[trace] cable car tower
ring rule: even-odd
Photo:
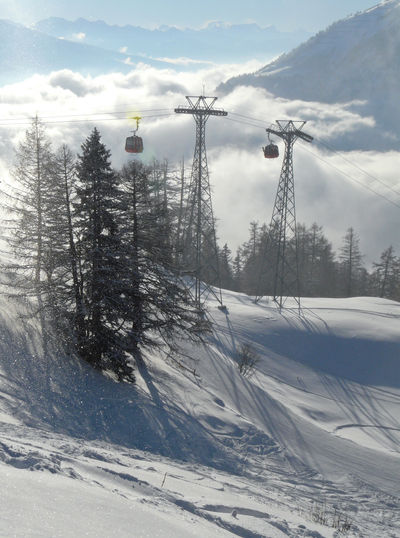
[[[183,244],[182,260],[189,273],[194,275],[194,298],[199,311],[202,304],[202,298],[205,293],[213,293],[222,307],[222,299],[218,253],[210,187],[205,138],[205,125],[210,116],[227,116],[227,112],[221,109],[213,109],[217,97],[209,97],[203,96],[186,96],[189,106],[175,108],[175,113],[182,114],[190,114],[194,117],[196,125],[196,139],[185,219],[185,234]],[[215,294],[211,287],[213,285],[219,288],[219,293]]]
[[[268,135],[272,134],[283,139],[285,146],[285,152],[277,191],[270,225],[265,258],[269,252],[273,253],[272,269],[273,273],[273,297],[281,309],[287,297],[294,297],[300,309],[300,287],[298,271],[297,235],[296,224],[295,199],[293,164],[293,146],[298,138],[310,143],[314,138],[302,131],[306,121],[276,120],[277,128],[266,128]],[[257,301],[263,296],[257,296]],[[266,148],[263,148],[265,157]],[[265,259],[263,265],[267,263]]]

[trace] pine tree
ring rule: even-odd
[[[343,291],[346,297],[354,296],[358,291],[359,278],[361,274],[363,256],[360,251],[359,244],[359,239],[353,228],[351,226],[347,231],[343,239],[343,244],[340,250],[341,267],[343,275]]]
[[[149,177],[153,171],[138,161],[132,161],[122,168],[121,175],[124,194],[124,211],[123,242],[125,255],[122,263],[124,270],[123,294],[124,298],[124,317],[126,329],[125,349],[133,353],[140,362],[140,350],[147,347],[165,345],[170,350],[178,350],[177,341],[181,339],[190,339],[199,343],[202,338],[202,325],[190,294],[176,273],[171,258],[169,245],[159,240],[158,216],[153,210],[155,201],[150,190]]]
[[[258,296],[265,295],[271,295],[273,292],[273,262],[275,254],[275,243],[272,239],[274,231],[269,229],[265,223],[259,226],[257,222],[250,222],[250,237],[249,241],[243,244],[241,248],[242,260],[242,290],[250,295],[254,295]]]
[[[232,265],[232,255],[230,250],[226,242],[219,254],[220,258],[219,264],[220,272],[221,283],[221,287],[225,289],[232,290],[234,289],[234,279]]]
[[[187,202],[187,182],[185,176],[185,169],[184,160],[182,160],[180,172],[176,177],[178,187],[176,190],[177,194],[175,208],[176,222],[174,234],[174,252],[175,266],[178,267],[181,265],[184,248],[184,228],[185,206]]]
[[[373,263],[374,270],[372,276],[374,283],[374,290],[380,297],[395,298],[398,296],[400,281],[400,277],[398,271],[398,261],[394,252],[393,246],[389,246],[381,255],[379,263]]]
[[[242,281],[243,291],[251,295],[256,295],[258,286],[260,279],[260,246],[259,227],[258,222],[252,221],[250,224],[249,232],[250,236],[248,241],[243,244],[241,248],[242,258]]]
[[[242,291],[243,287],[242,279],[243,277],[243,273],[242,275],[243,270],[242,251],[241,247],[240,246],[237,250],[236,255],[233,262],[233,275],[234,291]]]
[[[308,230],[305,225],[298,224],[297,229],[298,237],[299,277],[301,285],[301,292],[303,296],[314,296],[335,295],[335,269],[334,256],[331,245],[324,235],[321,227],[314,223]]]
[[[64,144],[56,153],[54,157],[53,176],[53,188],[50,199],[51,203],[49,210],[49,233],[51,240],[53,255],[53,267],[51,277],[49,281],[49,294],[52,298],[51,306],[52,312],[52,318],[56,323],[56,328],[60,330],[66,343],[76,346],[78,352],[82,347],[84,339],[84,309],[82,293],[82,282],[80,268],[80,259],[74,227],[73,204],[76,194],[75,188],[77,179],[75,159],[71,150]]]
[[[134,377],[121,341],[121,316],[125,306],[123,297],[124,287],[123,265],[120,260],[124,258],[122,231],[119,226],[119,214],[121,210],[121,193],[118,183],[118,175],[111,169],[110,154],[103,143],[96,127],[82,145],[82,153],[78,156],[77,169],[77,197],[74,214],[79,241],[80,265],[82,284],[82,294],[85,312],[84,327],[80,328],[82,334],[86,335],[80,351],[81,355],[94,366],[103,370],[112,370],[120,380],[126,379],[132,381]]]
[[[172,205],[173,195],[175,194],[169,172],[169,165],[166,159],[162,164],[156,161],[152,162],[151,173],[147,183],[149,190],[148,196],[149,208],[153,214],[152,224],[154,228],[154,248],[160,249],[164,251],[167,258],[164,263],[172,264],[173,255],[173,224]]]
[[[9,242],[16,261],[8,267],[15,273],[14,285],[18,290],[18,294],[36,297],[40,315],[44,317],[46,283],[53,264],[51,240],[49,236],[49,218],[50,196],[53,186],[52,170],[53,166],[53,156],[50,142],[39,119],[35,116],[31,128],[26,131],[24,140],[20,143],[16,153],[16,164],[12,173],[15,183],[13,191],[8,197],[8,208],[12,217],[7,221],[9,236]]]

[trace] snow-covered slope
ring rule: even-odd
[[[340,515],[342,529],[346,520],[352,524],[347,536],[400,536],[400,303],[374,298],[332,299],[303,299],[301,312],[289,300],[281,312],[268,299],[256,304],[246,295],[225,292],[226,313],[210,298],[209,309],[215,330],[205,348],[186,347],[187,358],[176,361],[155,353],[145,355],[147,367],[139,372],[137,386],[117,384],[70,357],[63,357],[47,337],[45,349],[37,325],[19,316],[27,308],[2,298],[0,328],[0,476],[2,481],[0,536],[231,536],[256,537],[334,536],[333,520]],[[242,343],[250,343],[260,358],[251,377],[240,376],[237,366],[237,353]]]
[[[239,85],[249,85],[262,87],[280,97],[332,103],[358,101],[366,101],[365,105],[357,104],[356,109],[366,116],[373,116],[377,122],[377,127],[381,132],[371,142],[370,149],[382,149],[397,148],[399,143],[398,126],[400,115],[398,104],[398,90],[400,82],[400,0],[385,0],[374,7],[335,23],[289,53],[283,55],[255,73],[232,78],[219,87],[226,93]]]

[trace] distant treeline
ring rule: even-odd
[[[300,292],[300,296],[320,297],[378,296],[400,301],[400,258],[396,255],[392,246],[388,246],[382,253],[379,260],[373,263],[371,270],[367,270],[363,262],[364,257],[360,251],[359,237],[352,227],[345,232],[338,254],[334,252],[331,244],[324,234],[322,227],[314,223],[310,228],[302,224],[297,224],[297,258]],[[234,256],[226,244],[220,251],[221,279],[222,287],[246,293],[250,295],[273,295],[273,271],[275,255],[272,238],[273,232],[266,224],[260,225],[256,222],[251,222],[249,232],[249,240],[239,247]],[[290,255],[296,249],[287,249]],[[296,260],[291,259],[290,263],[295,266]]]

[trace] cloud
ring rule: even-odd
[[[124,59],[123,62],[125,65],[132,66],[132,67],[136,65],[136,63],[131,60],[131,57],[128,57]]]
[[[379,152],[350,151],[352,138],[374,136],[374,118],[362,116],[362,104],[349,103],[342,105],[328,105],[315,102],[291,101],[276,98],[261,88],[240,87],[218,99],[214,106],[229,111],[228,117],[209,117],[206,128],[209,170],[213,194],[214,213],[218,221],[218,234],[222,243],[227,242],[233,250],[247,239],[250,220],[269,223],[282,163],[283,143],[277,140],[282,157],[275,160],[264,159],[261,147],[268,141],[265,129],[277,119],[307,120],[304,130],[315,138],[311,145],[297,140],[294,150],[294,169],[296,188],[296,205],[298,221],[310,226],[314,221],[321,225],[337,249],[348,227],[352,225],[360,236],[361,246],[368,263],[378,259],[381,252],[391,244],[399,255],[398,222],[400,198],[392,189],[398,188],[398,171],[400,167],[400,154],[396,152]],[[54,148],[66,142],[76,154],[80,151],[80,146],[95,125],[99,128],[104,142],[111,149],[113,164],[117,169],[130,158],[124,151],[125,138],[135,126],[130,117],[136,114],[143,115],[139,132],[143,137],[145,149],[142,159],[146,160],[167,158],[172,165],[184,159],[188,168],[193,155],[195,139],[195,122],[191,116],[173,114],[175,107],[186,104],[185,95],[201,95],[204,84],[206,95],[212,95],[220,82],[237,73],[254,70],[258,67],[257,61],[244,65],[216,65],[180,73],[171,68],[159,70],[142,63],[127,74],[117,73],[96,77],[88,77],[65,70],[42,76],[37,75],[21,83],[0,87],[0,171],[12,168],[15,145],[23,139],[31,117],[37,114],[44,120]],[[347,150],[333,151],[338,147],[343,148],[345,139]]]
[[[201,29],[214,28],[228,28],[232,26],[232,24],[228,22],[225,22],[217,20],[207,20],[201,27]]]
[[[80,33],[76,33],[72,34],[72,38],[79,41],[83,41],[86,37],[86,34],[83,32],[78,32]]]
[[[210,61],[202,60],[198,60],[185,57],[172,58],[164,57],[150,58],[151,59],[153,59],[174,65],[199,65],[197,64],[203,65],[207,64],[210,65],[214,65],[214,62]]]
[[[76,95],[78,97],[83,97],[88,94],[98,93],[102,90],[102,86],[89,77],[84,77],[78,73],[75,73],[66,69],[51,74],[48,78],[49,85],[54,88],[58,88],[69,91]]]
[[[300,140],[294,147],[294,170],[296,193],[296,210],[298,222],[311,226],[315,222],[323,226],[326,235],[336,250],[340,247],[346,229],[352,226],[360,236],[361,249],[366,256],[365,260],[368,265],[379,258],[380,253],[391,244],[400,252],[397,227],[400,204],[400,195],[395,195],[391,189],[399,190],[396,169],[400,164],[400,154],[392,152],[385,154],[369,154],[366,160],[363,152],[351,154],[352,165],[343,162],[341,157],[321,154],[317,148],[310,149]],[[220,238],[233,246],[248,240],[248,223],[253,220],[261,224],[270,222],[282,161],[281,159],[271,160],[264,159],[260,147],[249,150],[241,150],[231,147],[224,150],[212,151],[209,155],[210,171]],[[364,173],[374,174],[380,166],[380,170],[376,177],[382,179],[390,189]],[[282,142],[278,142],[282,154],[284,150]],[[363,171],[357,169],[354,165],[363,166]],[[390,204],[388,200],[395,201],[397,205]],[[380,194],[373,194],[369,188]]]

